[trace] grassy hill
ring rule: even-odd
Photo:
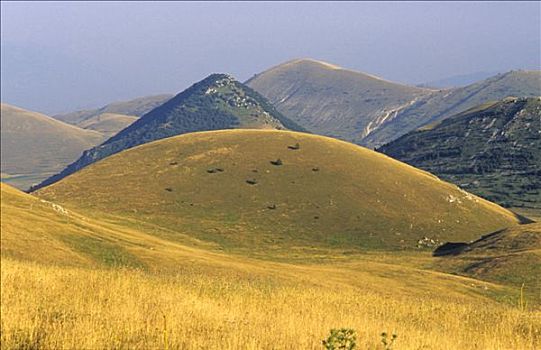
[[[119,114],[109,113],[103,113],[84,120],[77,124],[80,128],[97,131],[104,135],[107,138],[111,137],[117,133],[131,124],[138,119],[138,117]]]
[[[415,249],[418,241],[426,236],[436,240],[471,240],[482,234],[517,223],[514,215],[500,207],[471,195],[435,177],[373,151],[334,139],[287,131],[229,130],[178,136],[143,145],[107,158],[37,192],[44,199],[103,213],[110,213],[147,222],[176,231],[186,232],[200,240],[213,242],[224,249],[271,255],[292,247],[303,250],[345,249],[350,250],[385,249]]]
[[[299,59],[284,63],[258,74],[245,83],[266,97],[285,115],[312,132],[361,144],[364,137],[385,120],[423,96],[430,94],[432,90],[398,84],[367,74],[346,69],[324,62],[308,59]]]
[[[534,300],[541,301],[539,293],[541,270],[541,223],[531,223],[510,228],[487,235],[463,247],[463,251],[456,255],[450,255],[439,258],[435,266],[445,271],[489,281],[514,285],[517,289],[524,283],[526,290]]]
[[[212,74],[145,115],[131,125],[112,137],[102,144],[85,152],[78,160],[68,166],[60,173],[49,178],[35,188],[39,188],[55,182],[92,163],[123,150],[152,141],[177,135],[197,131],[241,128],[264,129],[280,129],[305,130],[279,113],[261,95],[237,81],[232,76],[225,74]]]
[[[471,192],[507,207],[520,207],[541,209],[541,134],[541,98],[508,98],[504,100],[485,104],[412,132],[382,147],[380,151],[392,157],[435,174],[446,180],[454,183]]]
[[[87,120],[98,116],[105,113],[116,114],[139,117],[147,113],[153,109],[161,105],[171,98],[173,97],[173,95],[165,94],[160,95],[146,96],[127,101],[114,102],[99,108],[87,110],[83,110],[54,116],[54,118],[74,125],[78,125]]]
[[[475,107],[479,105],[513,96],[520,97],[536,97],[541,95],[541,71],[510,71],[464,87],[448,90],[443,90],[421,98],[410,106],[400,111],[363,140],[362,144],[372,147],[381,146],[411,131],[428,124],[433,123]]]
[[[59,171],[79,157],[83,151],[102,142],[105,138],[101,133],[90,130],[85,130],[56,120],[40,113],[25,110],[17,107],[2,103],[1,108],[1,160],[2,180],[20,188],[26,189]]]

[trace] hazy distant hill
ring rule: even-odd
[[[485,104],[416,131],[411,132],[379,149],[382,152],[392,157],[435,174],[468,190],[505,206],[523,206],[533,208],[541,208],[541,98],[508,98],[502,101]]]
[[[77,161],[70,165],[63,171],[43,182],[40,187],[53,183],[74,172],[96,161],[126,149],[156,140],[189,132],[234,128],[281,129],[305,130],[279,113],[259,94],[227,74],[212,74],[151,111],[102,144],[85,152]]]
[[[457,75],[444,78],[420,84],[416,86],[438,89],[451,88],[461,87],[472,84],[477,82],[499,74],[499,72],[495,71],[488,72],[482,71],[484,72],[478,72],[467,74]]]
[[[440,120],[480,104],[510,96],[536,97],[541,94],[541,71],[514,71],[497,75],[488,79],[463,87],[444,90],[435,90],[396,84],[370,75],[348,70],[323,62],[307,59],[285,62],[255,76],[246,83],[268,98],[285,115],[309,130],[313,132],[346,140],[373,148],[378,147],[426,124]]]
[[[163,94],[162,95],[158,95],[142,97],[127,101],[114,102],[100,108],[89,110],[83,110],[70,113],[52,116],[56,119],[72,124],[77,125],[86,120],[104,113],[116,114],[139,117],[147,113],[165,102],[174,95]]]
[[[183,232],[200,241],[211,242],[229,250],[258,251],[267,255],[273,250],[285,249],[289,253],[299,247],[353,249],[416,249],[417,241],[426,236],[436,240],[471,240],[485,233],[513,225],[518,221],[513,214],[494,204],[472,195],[427,173],[365,148],[334,139],[305,133],[271,130],[222,130],[210,132],[191,133],[152,142],[119,153],[95,163],[35,193],[39,197],[67,206],[139,220],[175,232]]]
[[[98,131],[108,138],[114,135],[134,122],[138,117],[119,114],[109,113],[104,113],[89,118],[82,121],[77,124],[80,128]]]
[[[284,63],[254,76],[247,84],[269,99],[277,108],[281,112],[312,132],[335,137],[361,144],[363,139],[375,127],[397,111],[407,107],[416,100],[431,93],[431,90],[393,83],[374,76],[349,70],[324,62],[308,59],[300,59]]]
[[[500,74],[485,80],[460,88],[440,91],[422,98],[417,101],[410,106],[400,111],[387,120],[363,140],[363,144],[373,147],[380,146],[424,125],[440,120],[487,102],[498,100],[511,96],[524,97],[533,97],[541,95],[541,71],[512,71],[504,74]]]
[[[22,189],[26,189],[59,171],[79,157],[83,151],[100,143],[105,139],[101,133],[95,131],[82,129],[59,121],[39,113],[25,110],[17,107],[2,103],[1,108],[1,164],[2,180]]]

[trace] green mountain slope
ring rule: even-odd
[[[165,94],[160,95],[146,96],[127,101],[114,102],[100,108],[87,110],[83,110],[54,116],[54,118],[71,124],[78,125],[86,120],[97,116],[106,113],[134,116],[140,117],[169,100],[174,95]]]
[[[156,140],[189,132],[211,130],[236,128],[273,129],[280,129],[305,130],[279,113],[261,95],[242,84],[229,75],[223,74],[212,74],[145,115],[125,129],[98,146],[85,152],[78,160],[70,165],[59,174],[53,176],[40,184],[37,188],[51,184],[76,171],[92,163],[128,148]]]
[[[80,156],[83,151],[101,143],[104,139],[103,134],[90,130],[85,130],[59,121],[42,114],[1,103],[1,164],[2,180],[22,189],[27,189],[32,185],[40,182],[61,170]]]
[[[138,119],[138,117],[119,114],[107,113],[103,113],[84,120],[77,124],[81,128],[100,132],[108,138],[114,135],[131,124]]]
[[[432,90],[402,85],[384,80],[374,76],[341,68],[324,62],[308,59],[301,59],[284,63],[261,73],[249,80],[247,84],[266,97],[276,106],[278,110],[296,122],[312,132],[338,138],[356,143],[361,143],[365,136],[379,123],[423,96],[430,94]]]
[[[381,152],[419,168],[424,169],[460,186],[471,192],[506,206],[541,208],[541,98],[509,98],[504,100],[483,105],[408,134],[380,148]]]
[[[513,214],[494,204],[475,197],[431,175],[373,151],[334,139],[300,133],[266,130],[225,130],[221,131],[187,134],[146,144],[109,157],[35,193],[42,198],[86,211],[126,217],[190,235],[202,241],[209,241],[228,249],[270,254],[272,250],[295,249],[415,249],[418,240],[426,236],[436,240],[470,240],[483,234],[515,224],[517,220]]]
[[[535,97],[541,95],[541,71],[512,71],[507,73],[497,75],[482,81],[464,87],[448,90],[443,90],[424,97],[395,114],[363,139],[362,144],[372,147],[377,147],[396,139],[410,131],[414,130],[430,123],[436,122],[479,105],[512,96],[523,97]]]

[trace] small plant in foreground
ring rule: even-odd
[[[381,335],[381,341],[383,345],[385,350],[391,350],[395,341],[396,340],[398,336],[394,332],[390,337],[387,332],[382,332]]]
[[[525,300],[524,295],[524,291],[525,283],[522,283],[520,290],[519,299],[518,304],[519,310],[523,312],[526,311],[527,303]]]
[[[164,350],[169,350],[168,332],[167,327],[167,319],[165,314],[163,314],[163,336]]]
[[[327,339],[323,340],[322,343],[326,350],[352,350],[356,348],[356,332],[354,329],[342,328],[340,329],[331,329],[330,334]]]

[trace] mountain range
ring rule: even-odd
[[[22,171],[44,177],[42,163],[63,169],[26,193],[1,182],[1,214],[2,346],[15,349],[68,348],[214,349],[269,348],[316,349],[331,342],[334,334],[359,332],[358,347],[373,349],[394,347],[407,349],[538,348],[537,329],[541,329],[539,286],[541,226],[491,201],[539,212],[541,99],[527,96],[536,90],[535,72],[510,72],[464,88],[437,90],[406,86],[313,60],[296,60],[262,73],[247,82],[260,90],[268,89],[285,116],[261,94],[227,74],[213,74],[173,97],[149,98],[117,109],[106,107],[70,115],[70,123],[2,104],[2,171],[10,169],[6,182]],[[376,143],[394,139],[376,151],[337,138]],[[461,110],[490,97],[516,93],[522,97],[508,97]],[[426,327],[436,321],[445,324],[445,337],[440,327]],[[332,133],[337,139],[307,132]]]
[[[213,99],[191,96],[186,92],[176,96],[171,104],[172,95],[160,95],[144,97],[129,101],[112,103],[100,108],[55,116],[55,118],[69,122],[81,129],[97,131],[106,142],[98,147],[87,150],[84,155],[61,174],[48,180],[47,184],[108,155],[130,147],[157,139],[186,132],[238,127],[257,128],[266,126],[307,131],[339,138],[373,148],[382,145],[418,128],[443,120],[455,114],[484,103],[509,96],[536,96],[541,90],[541,74],[537,71],[514,71],[498,75],[464,87],[441,90],[414,87],[393,83],[371,75],[341,68],[335,65],[310,59],[300,59],[287,62],[256,75],[244,85],[235,81],[235,85],[240,86],[228,99],[239,91],[237,99],[242,100],[244,95],[256,96],[261,108],[278,120],[278,122],[250,121],[246,119],[241,109],[222,108],[224,102],[220,91]],[[205,100],[204,105],[191,110],[185,109],[181,112],[175,105],[190,104]],[[40,178],[29,178],[23,175],[25,187]],[[505,205],[509,205],[504,198],[490,197]],[[218,75],[203,80],[198,86],[218,77]],[[69,162],[62,161],[55,169],[67,166]],[[40,172],[42,170],[28,169],[25,174]],[[262,95],[267,96],[276,106],[276,110]],[[4,168],[9,168],[10,159],[7,155]],[[251,86],[263,95],[258,94],[247,86]],[[143,115],[147,116],[144,121],[137,120]],[[49,158],[43,154],[42,158],[46,163]],[[206,93],[201,90],[193,96]],[[75,148],[73,152],[78,153],[82,150]],[[39,142],[39,137],[35,137],[34,142]]]
[[[511,96],[530,97],[539,96],[541,89],[541,71],[514,71],[494,76],[482,81],[458,88],[439,90],[402,85],[363,73],[351,71],[328,63],[309,59],[300,59],[284,63],[254,76],[246,83],[269,99],[279,111],[311,132],[338,138],[372,148],[376,148],[426,124],[441,120],[477,105]]]
[[[348,70],[325,62],[308,59],[300,59],[284,63],[256,75],[245,83],[269,99],[279,111],[312,132],[360,144],[380,124],[400,110],[405,108],[424,96],[431,94],[433,90],[398,84],[367,74]]]
[[[377,147],[394,140],[408,132],[434,122],[440,121],[453,115],[485,103],[503,99],[510,96],[523,97],[538,97],[541,93],[541,71],[510,71],[464,87],[436,92],[417,101],[389,118],[372,133],[363,139],[363,144],[372,147]]]

